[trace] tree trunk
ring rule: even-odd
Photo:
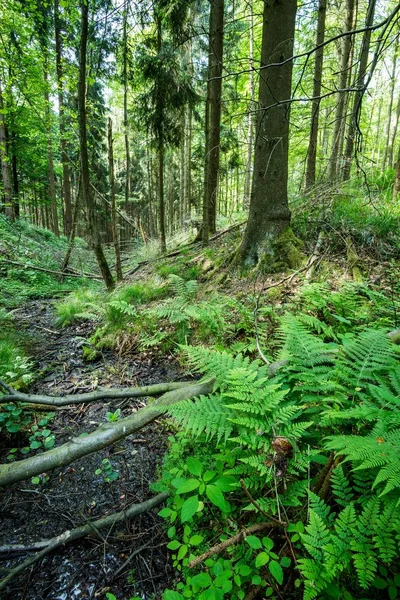
[[[297,0],[266,0],[264,7],[259,94],[259,107],[256,131],[256,139],[252,188],[248,223],[237,259],[247,267],[256,266],[261,259],[269,257],[275,261],[275,244],[278,239],[290,226],[290,215],[287,192],[288,172],[289,120],[293,61],[289,60],[293,53]],[[273,66],[268,65],[282,62],[286,64]]]
[[[399,145],[398,154],[396,167],[395,180],[393,191],[393,200],[396,200],[400,193],[400,143]]]
[[[130,188],[131,184],[130,173],[131,168],[130,163],[130,150],[128,128],[128,77],[127,73],[128,67],[128,41],[127,30],[128,8],[126,7],[124,11],[123,24],[123,101],[123,123],[124,131],[125,153],[125,210],[128,215],[129,213],[129,200],[131,191]]]
[[[248,209],[250,202],[252,171],[252,161],[253,155],[255,115],[255,89],[254,66],[254,23],[253,6],[251,2],[249,2],[250,18],[250,37],[249,42],[250,58],[250,62],[249,66],[250,70],[250,103],[248,119],[247,155],[245,181],[244,196],[243,204],[245,209]]]
[[[165,219],[165,209],[164,186],[164,172],[165,152],[163,139],[158,139],[158,176],[159,180],[158,183],[159,205],[159,228],[161,253],[166,253],[166,242]],[[162,27],[161,18],[158,16],[157,23],[157,47],[158,53],[160,56],[162,45]]]
[[[115,253],[117,281],[123,280],[121,262],[120,245],[118,229],[116,208],[115,187],[114,165],[113,144],[112,119],[109,117],[108,126],[108,147],[109,169],[110,200],[111,202],[111,215],[112,233]]]
[[[203,205],[203,244],[208,245],[209,235],[216,232],[216,211],[218,188],[220,153],[220,133],[222,78],[224,25],[224,0],[213,0],[211,4],[209,26],[209,47],[207,93],[206,106],[206,120],[205,129],[206,133],[205,148],[206,152],[205,167],[205,185]]]
[[[388,163],[389,167],[395,167],[394,163],[393,165],[394,160],[393,156],[398,127],[398,125],[400,117],[400,94],[399,94],[396,111],[395,119],[390,143],[388,159]]]
[[[7,143],[6,126],[4,114],[4,103],[1,85],[0,83],[0,157],[2,174],[3,184],[3,189],[4,201],[2,207],[6,215],[13,221],[15,220],[15,214],[13,202],[11,180],[10,163],[7,150]]]
[[[393,161],[393,149],[390,153],[391,135],[392,114],[394,98],[394,93],[396,81],[396,71],[398,54],[399,42],[399,38],[397,38],[394,48],[390,87],[390,96],[388,112],[386,132],[386,139],[384,155],[383,162],[383,170],[385,170],[387,166],[392,167],[391,161],[389,160],[391,154]]]
[[[320,99],[322,79],[323,61],[324,50],[322,46],[316,50],[315,57],[313,96],[311,122],[306,175],[306,190],[315,185],[316,175],[317,144],[318,138]],[[319,0],[317,30],[316,45],[319,46],[324,43],[325,35],[326,7],[326,0]]]
[[[59,10],[59,0],[54,0],[54,16],[55,38],[56,62],[57,83],[59,110],[60,145],[61,153],[61,158],[63,173],[63,189],[64,211],[64,234],[69,237],[71,233],[73,216],[72,211],[71,186],[70,177],[70,171],[67,152],[67,140],[66,142],[67,129],[64,100],[63,81],[62,51],[61,28]]]
[[[87,210],[88,228],[96,257],[104,282],[108,290],[114,289],[114,281],[101,245],[99,234],[96,224],[96,218],[94,203],[90,184],[89,163],[87,143],[87,126],[86,103],[86,60],[88,29],[88,2],[85,0],[81,0],[81,33],[79,53],[79,73],[78,96],[79,131],[80,145],[81,173],[81,186],[83,203]]]
[[[345,158],[343,173],[343,181],[349,180],[357,130],[359,124],[362,100],[365,92],[364,85],[365,77],[367,68],[371,37],[371,30],[367,29],[364,33],[359,61],[359,65],[356,84],[357,92],[355,91],[352,111],[346,143]],[[376,0],[370,0],[369,2],[365,26],[367,28],[371,27],[373,23],[376,3]]]
[[[44,81],[45,85],[44,89],[45,105],[45,116],[47,135],[48,166],[49,186],[49,193],[50,197],[53,226],[53,231],[58,238],[60,234],[58,222],[58,214],[54,170],[53,149],[52,134],[51,117],[49,93],[48,68],[47,48],[43,48],[44,56],[44,62],[43,66],[44,70]]]
[[[334,131],[332,141],[332,149],[329,163],[328,174],[328,178],[331,182],[336,180],[339,172],[339,161],[342,155],[343,139],[343,132],[345,124],[345,117],[346,97],[345,93],[339,91],[336,97],[336,106],[334,126]],[[343,38],[338,87],[341,91],[348,86],[351,67],[351,59],[352,37],[348,35]],[[346,16],[345,31],[351,31],[353,27],[355,11],[355,0],[347,0],[347,9]]]

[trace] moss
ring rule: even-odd
[[[293,232],[291,228],[288,228],[275,239],[271,240],[270,244],[268,244],[269,248],[264,254],[260,260],[258,268],[263,272],[270,273],[283,271],[288,268],[295,269],[299,268],[304,260],[304,256],[302,252],[304,244]]]

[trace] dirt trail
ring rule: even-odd
[[[168,433],[164,425],[155,423],[143,430],[140,434],[52,473],[47,483],[35,487],[29,480],[0,493],[0,545],[20,543],[26,545],[32,542],[49,538],[75,526],[83,524],[90,518],[99,518],[133,503],[141,502],[153,495],[149,486],[157,477],[157,469],[161,462]],[[0,596],[1,600],[89,600],[104,597],[109,590],[120,600],[137,596],[144,599],[158,598],[172,576],[160,520],[155,513],[149,513],[111,531],[105,531],[67,547],[62,551],[48,557],[18,577],[7,592]],[[34,301],[13,313],[17,327],[26,331],[31,339],[31,352],[41,376],[28,391],[55,395],[88,391],[103,387],[121,387],[179,380],[179,367],[173,360],[156,362],[149,357],[131,355],[120,357],[108,350],[94,364],[82,361],[82,346],[93,330],[93,324],[85,323],[56,330],[51,301]],[[141,400],[103,402],[59,410],[50,426],[58,445],[83,432],[89,432],[106,421],[106,413],[121,409],[122,416],[126,416],[144,404]],[[105,483],[103,475],[94,474],[106,457],[120,476],[115,482]],[[0,575],[25,557],[14,558],[0,556]],[[133,558],[128,567],[115,579],[114,574],[134,551],[146,544],[147,548]],[[0,448],[0,462],[5,462],[9,449]]]

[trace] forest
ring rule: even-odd
[[[0,14],[0,600],[397,600],[400,588],[400,2],[386,0],[2,0]]]

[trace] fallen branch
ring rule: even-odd
[[[273,528],[278,526],[276,522],[269,521],[262,523],[255,524],[247,528],[242,530],[234,536],[212,547],[201,555],[195,558],[186,565],[190,568],[193,568],[199,565],[208,558],[215,554],[219,555],[220,554],[229,547],[237,544],[244,540],[247,536],[264,530],[269,528]]]
[[[87,435],[74,438],[69,442],[40,454],[13,463],[0,465],[0,488],[58,468],[70,464],[78,459],[98,451],[126,437],[164,415],[168,406],[180,401],[192,398],[196,396],[209,394],[213,391],[214,379],[208,381],[187,386],[164,394],[161,398],[131,415],[116,422],[106,424]]]
[[[74,277],[94,279],[99,280],[103,279],[99,276],[89,274],[67,273],[65,272],[52,270],[29,264],[25,264],[10,260],[6,259],[1,259],[1,262],[15,266],[16,266],[22,269],[27,269],[34,270],[54,275],[62,277]]]
[[[18,574],[39,561],[45,556],[61,547],[83,537],[103,528],[111,528],[116,524],[126,519],[131,519],[136,516],[147,512],[163,503],[168,497],[168,493],[162,493],[140,504],[134,504],[127,509],[118,513],[114,513],[106,517],[93,521],[89,522],[85,525],[66,531],[60,535],[51,539],[43,549],[33,556],[29,558],[13,569],[10,572],[0,583],[0,590],[4,589]]]
[[[156,395],[184,388],[192,384],[188,382],[173,382],[157,384],[142,387],[132,388],[111,389],[85,393],[81,394],[71,394],[63,396],[52,396],[33,394],[28,394],[15,390],[0,380],[0,386],[7,390],[8,394],[0,397],[0,404],[17,401],[22,402],[59,407],[76,404],[86,403],[98,401],[106,399],[119,399],[136,398]]]

